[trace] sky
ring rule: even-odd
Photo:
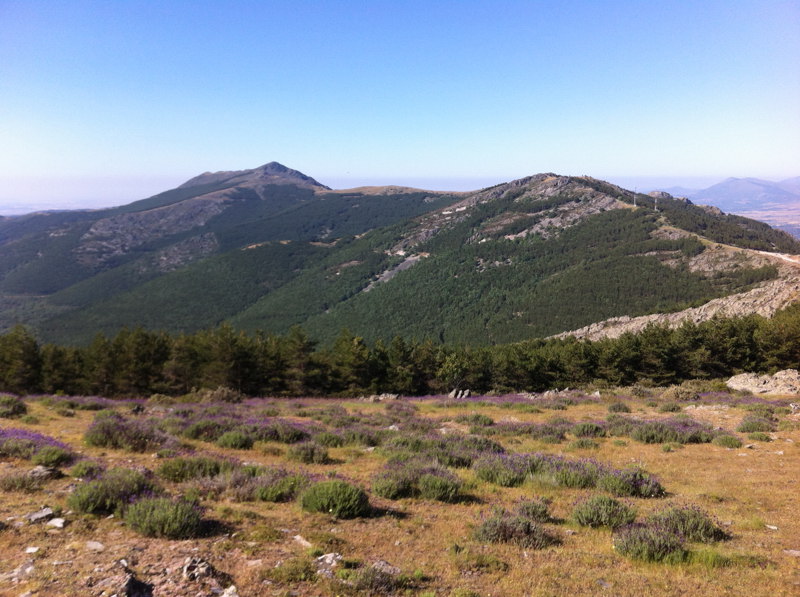
[[[778,180],[800,175],[800,0],[646,0],[474,1],[470,0],[170,1],[0,0],[0,215],[36,209],[115,206],[167,190],[204,171],[241,170],[276,160],[336,189],[369,184],[400,184],[434,189],[469,190],[541,172],[592,176],[632,187],[683,185],[700,189],[732,175]]]

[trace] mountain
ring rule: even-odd
[[[717,207],[727,212],[762,221],[793,234],[796,238],[800,238],[800,176],[776,182],[753,178],[729,178],[722,182],[702,190],[677,187],[661,189],[675,196],[687,197],[696,203],[707,204]]]
[[[30,325],[43,340],[85,344],[98,332],[113,334],[124,325],[186,333],[227,322],[240,329],[283,333],[298,323],[322,340],[334,338],[344,326],[373,341],[400,335],[459,343],[488,344],[556,334],[610,318],[676,311],[796,276],[794,266],[769,252],[800,253],[800,243],[765,224],[664,197],[654,199],[593,178],[540,174],[468,193],[442,193],[392,186],[333,191],[306,175],[275,162],[250,170],[204,173],[167,192],[115,209],[34,214],[0,221],[0,327],[6,329],[18,322]]]

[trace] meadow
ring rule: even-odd
[[[796,595],[800,589],[800,519],[797,515],[800,416],[789,408],[792,397],[746,395],[707,382],[662,388],[635,387],[465,398],[380,396],[360,399],[249,399],[224,391],[130,400],[61,396],[0,397],[0,595],[414,595],[459,597],[537,595]]]

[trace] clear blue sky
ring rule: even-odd
[[[39,206],[119,204],[165,190],[203,171],[251,168],[274,159],[338,188],[365,183],[406,184],[436,188],[473,188],[544,171],[628,181],[656,176],[664,184],[719,180],[728,176],[756,176],[775,180],[800,175],[800,1],[743,0],[509,1],[201,1],[70,1],[0,0],[0,214],[21,203]]]

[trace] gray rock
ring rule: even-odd
[[[333,578],[333,570],[343,558],[341,554],[334,552],[325,554],[316,558],[317,568],[317,574],[329,578]]]
[[[47,466],[39,465],[26,473],[26,476],[30,478],[42,481],[61,478],[64,475],[56,468]]]
[[[36,512],[25,515],[23,518],[32,524],[43,522],[50,519],[54,517],[54,512],[51,508],[47,507],[43,507],[42,509]]]
[[[105,550],[105,545],[100,542],[96,541],[87,541],[85,545],[86,549],[92,551],[101,552]]]
[[[185,560],[184,566],[182,568],[182,577],[186,580],[197,581],[203,578],[216,576],[217,573],[213,566],[208,562],[199,557],[190,557]]]
[[[66,523],[65,518],[53,518],[47,522],[46,526],[53,527],[59,529],[63,529]]]
[[[400,574],[401,569],[383,560],[378,560],[372,563],[372,568],[381,572],[395,576]]]
[[[235,585],[231,585],[220,594],[220,597],[239,597],[239,595],[237,589]]]

